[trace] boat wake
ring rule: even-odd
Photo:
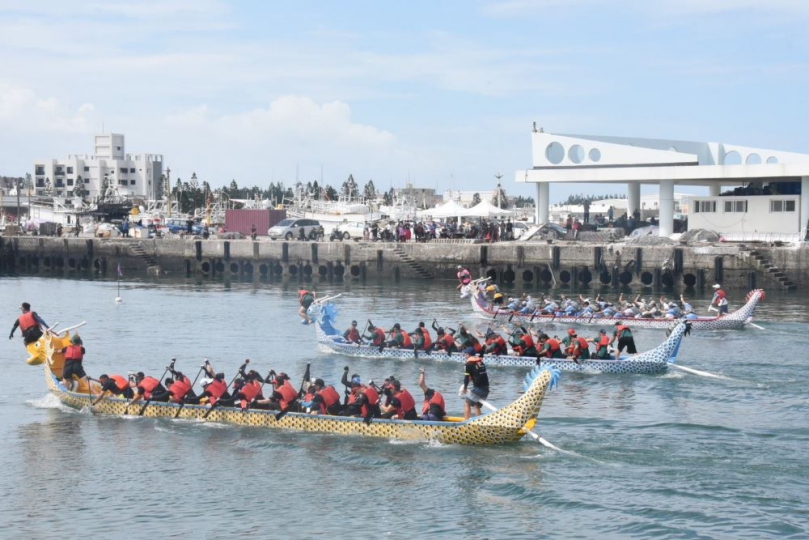
[[[43,409],[57,409],[64,412],[75,413],[80,413],[77,410],[63,405],[56,395],[50,393],[39,399],[28,400],[25,402],[36,408]]]

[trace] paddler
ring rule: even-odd
[[[135,377],[133,389],[134,396],[127,406],[127,408],[136,402],[142,399],[151,400],[153,393],[164,393],[166,390],[162,383],[157,379],[151,376],[147,376],[142,372],[138,372]]]
[[[300,286],[298,291],[300,307],[299,314],[302,318],[302,324],[307,325],[313,322],[308,315],[308,309],[316,298],[316,292],[307,290],[304,286]]]
[[[569,333],[570,343],[566,349],[566,355],[577,362],[581,359],[590,359],[589,342],[584,338],[578,337],[576,331],[570,328]]]
[[[386,333],[384,329],[376,327],[370,320],[366,331],[370,332],[370,335],[363,335],[362,338],[370,340],[372,346],[380,347],[380,352],[384,347],[386,343]]]
[[[199,396],[193,397],[187,396],[185,400],[186,404],[195,404],[206,403],[214,406],[220,399],[227,399],[231,397],[228,391],[228,385],[225,379],[225,373],[213,373],[212,369],[207,371],[208,377],[202,379],[201,383],[203,391]]]
[[[558,339],[549,337],[548,335],[543,333],[539,335],[539,340],[541,347],[538,351],[537,357],[542,358],[564,358],[564,354],[562,350],[562,344]]]
[[[388,383],[390,394],[389,404],[382,408],[382,418],[390,418],[395,417],[399,419],[410,420],[414,420],[418,418],[414,399],[407,389],[403,388],[400,381],[396,379],[391,379]]]
[[[459,328],[458,337],[457,335],[458,347],[463,350],[471,347],[475,349],[476,353],[482,352],[483,347],[478,339],[465,328],[462,324]]]
[[[522,357],[529,356],[537,356],[537,350],[532,334],[521,327],[517,327],[509,337],[508,343],[510,344],[517,355]]]
[[[102,401],[107,395],[113,395],[129,399],[133,398],[134,393],[130,385],[130,381],[121,375],[115,375],[109,376],[106,374],[102,374],[97,381],[101,384],[101,391],[97,399],[92,402],[92,405],[95,405]]]
[[[412,349],[413,345],[412,340],[407,332],[402,329],[400,323],[395,323],[392,328],[391,333],[391,339],[387,343],[388,346],[394,348],[399,348]]]
[[[163,402],[182,403],[186,396],[194,397],[191,385],[192,381],[186,376],[182,372],[171,370],[174,377],[165,379],[165,390],[162,392],[152,392],[151,401],[158,402]]]
[[[357,328],[358,322],[355,320],[351,322],[351,327],[344,332],[343,336],[346,341],[350,343],[361,344],[362,342],[362,338]]]
[[[428,387],[426,383],[426,372],[424,368],[420,368],[419,385],[424,394],[424,401],[422,411],[422,420],[439,421],[444,421],[446,416],[445,407],[445,401],[442,394]]]
[[[299,392],[292,384],[288,375],[283,372],[277,375],[274,371],[270,371],[270,377],[274,388],[270,396],[266,399],[261,399],[253,402],[256,408],[263,408],[272,410],[291,411],[298,411],[298,405],[297,401]]]
[[[485,365],[482,357],[477,356],[474,348],[470,347],[463,352],[467,355],[462,391],[461,389],[461,395],[465,397],[464,412],[464,418],[468,419],[472,417],[472,407],[474,406],[476,411],[475,416],[482,415],[482,406],[479,400],[484,400],[488,397],[489,391],[489,380]],[[470,381],[472,384],[471,390],[469,387]]]
[[[427,350],[431,348],[433,341],[428,329],[426,327],[425,323],[421,321],[416,329],[411,334],[416,344],[419,340],[418,334],[420,329],[422,338],[423,343],[422,343],[416,347],[419,350]]]
[[[721,287],[721,285],[717,283],[712,286],[715,291],[711,301],[711,305],[716,305],[720,316],[728,313],[729,305],[726,293]]]
[[[25,345],[35,342],[43,336],[42,327],[48,328],[49,325],[35,312],[31,311],[30,303],[24,302],[21,305],[22,314],[18,317],[13,326],[9,336],[9,341],[13,338],[17,327],[20,327]]]
[[[508,354],[508,349],[507,344],[503,337],[498,333],[489,328],[484,336],[478,331],[478,335],[485,338],[484,354],[491,354],[496,356]]]
[[[596,350],[592,357],[598,359],[610,359],[610,347],[611,341],[605,329],[600,329],[597,337],[591,340],[596,346]]]
[[[339,415],[341,411],[340,395],[332,385],[326,385],[323,379],[317,378],[314,383],[314,394],[310,402],[303,403],[304,407],[311,408],[312,414],[318,414]]]

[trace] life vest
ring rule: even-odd
[[[555,354],[559,352],[561,348],[561,344],[557,339],[550,338],[545,341],[545,349],[546,347],[545,353],[548,358],[552,358]]]
[[[18,320],[21,331],[24,332],[30,328],[37,326],[39,324],[36,320],[32,311],[28,311],[19,316]]]
[[[395,409],[397,415],[399,419],[404,419],[405,415],[410,411],[415,409],[415,401],[411,394],[405,389],[401,389],[395,396],[401,405]]]
[[[303,290],[299,292],[299,301],[303,306],[306,296],[311,295],[311,292],[307,290]]]
[[[604,355],[599,357],[605,357],[609,356],[608,350],[611,340],[607,335],[602,334],[597,343],[596,354],[603,350],[608,351]]]
[[[439,348],[449,351],[454,345],[455,339],[451,334],[447,333],[438,340],[438,344]]]
[[[525,333],[527,334],[523,334],[520,340],[522,342],[524,349],[528,349],[535,346],[535,344],[533,338],[531,334]],[[558,344],[557,347],[558,349]]]
[[[227,392],[228,385],[224,381],[216,379],[206,387],[206,390],[210,396],[209,402],[213,405]]]
[[[66,348],[65,359],[71,361],[79,361],[83,360],[84,353],[82,351],[83,347],[80,345],[71,345]]]
[[[431,405],[436,405],[440,406],[442,411],[445,411],[445,402],[443,396],[440,392],[434,391],[432,396],[429,400],[425,400],[423,407],[422,414],[426,414],[429,412]]]
[[[425,350],[429,348],[430,347],[432,343],[432,339],[427,329],[426,328],[422,328],[422,333],[424,341],[424,342],[423,346]]]
[[[321,404],[321,414],[328,414],[328,409],[340,400],[340,395],[333,386],[330,385],[317,392],[317,395],[321,397],[322,401]]]
[[[379,403],[380,396],[376,389],[372,387],[364,387],[361,392],[366,396],[367,403],[362,405],[361,413],[363,417],[367,417]]]
[[[110,379],[114,380],[117,388],[121,391],[125,390],[129,387],[129,383],[127,379],[120,375],[111,375]]]
[[[348,341],[355,343],[361,342],[360,341],[360,334],[356,327],[351,327],[348,332]]]
[[[622,324],[617,327],[616,334],[617,339],[620,339],[625,331],[630,330],[630,334],[632,332],[631,331],[628,326]]]
[[[406,331],[400,329],[400,333],[403,339],[402,340],[402,347],[408,348],[412,348],[413,344],[411,339],[409,335]]]
[[[251,381],[247,383],[240,389],[240,393],[244,396],[243,405],[244,405],[245,400],[248,404],[255,399],[260,396],[261,392],[261,388],[260,384],[256,381]]]
[[[283,384],[279,386],[276,390],[282,397],[282,398],[279,402],[282,408],[283,409],[287,409],[291,403],[295,401],[298,396],[298,392],[291,384],[287,379]]]
[[[191,389],[191,384],[190,380],[186,376],[181,380],[177,380],[169,387],[169,391],[173,394],[171,398],[173,402],[178,403],[182,402],[183,399],[188,393]]]
[[[373,336],[372,345],[381,345],[385,341],[386,333],[384,329],[378,327],[373,331]]]
[[[584,351],[585,350],[589,350],[589,343],[586,339],[582,337],[578,337],[577,340],[578,341],[580,350]]]
[[[487,341],[487,345],[495,345],[492,353],[498,355],[507,352],[507,345],[503,337],[499,335],[495,335]]]
[[[156,388],[160,385],[160,381],[152,377],[146,376],[137,386],[143,390],[143,395],[146,399],[150,399],[152,394]]]

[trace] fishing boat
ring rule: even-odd
[[[676,324],[667,339],[659,346],[651,350],[614,360],[589,359],[576,361],[564,358],[542,359],[543,363],[553,364],[555,368],[563,371],[598,374],[607,373],[657,374],[666,372],[669,366],[676,361],[682,339],[688,329],[689,321],[669,321],[669,325]],[[322,352],[340,354],[354,357],[377,358],[405,360],[417,359],[444,362],[466,363],[466,355],[460,352],[448,353],[438,350],[428,353],[411,349],[395,348],[381,348],[365,344],[350,343],[343,337],[343,333],[336,329],[333,324],[336,311],[331,304],[319,304],[316,325],[318,345]],[[484,362],[488,366],[523,367],[536,367],[538,361],[536,357],[503,355],[484,355]]]
[[[493,320],[505,320],[518,324],[532,324],[547,325],[551,324],[570,325],[595,325],[600,326],[613,324],[617,321],[625,322],[633,328],[666,329],[671,326],[673,319],[667,318],[638,318],[593,316],[579,316],[535,314],[524,314],[491,304],[480,294],[471,294],[470,301],[474,312],[481,318]],[[766,297],[763,289],[755,289],[747,294],[745,304],[737,310],[726,315],[711,317],[700,317],[689,319],[693,329],[701,331],[732,330],[740,329],[752,323],[756,307],[760,301]]]
[[[467,420],[452,418],[448,421],[435,421],[384,419],[373,419],[369,424],[360,418],[290,412],[280,416],[277,411],[258,410],[223,407],[210,409],[206,406],[169,403],[136,403],[128,410],[126,398],[108,397],[90,408],[94,413],[115,416],[143,416],[151,418],[178,418],[187,420],[277,429],[406,440],[436,441],[447,444],[492,445],[516,442],[533,428],[546,392],[558,383],[559,371],[549,366],[543,368],[535,367],[526,377],[523,387],[526,392],[515,401],[493,412]],[[100,391],[98,383],[81,380],[75,389],[69,390],[62,384],[61,377],[65,356],[58,351],[69,344],[70,334],[61,335],[47,334],[29,349],[33,358],[42,359],[48,388],[64,405],[77,409],[89,407]]]

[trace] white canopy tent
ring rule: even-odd
[[[428,216],[434,218],[445,218],[462,216],[467,209],[461,206],[451,199],[450,201],[440,206],[430,209],[423,210],[418,213],[419,217],[423,217]]]
[[[489,218],[503,216],[508,216],[513,215],[511,211],[499,208],[486,200],[484,200],[472,207],[461,211],[460,215],[464,217],[476,217]]]

